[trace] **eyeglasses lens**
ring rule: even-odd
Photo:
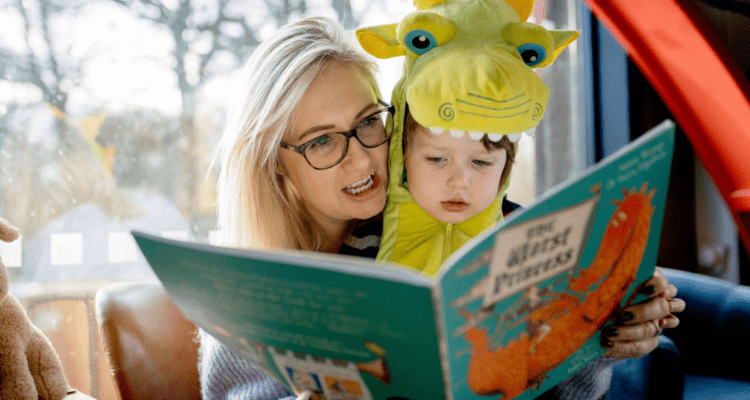
[[[339,163],[345,156],[348,146],[349,137],[344,133],[331,133],[319,137],[305,149],[305,154],[308,161],[313,167],[320,169],[330,168]],[[392,133],[392,123],[386,123],[388,118],[389,112],[384,110],[365,118],[355,129],[357,138],[364,147],[373,148],[378,146],[386,142]]]

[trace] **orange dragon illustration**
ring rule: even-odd
[[[529,387],[541,384],[547,373],[562,363],[592,337],[618,307],[634,280],[646,247],[654,208],[651,204],[656,189],[647,192],[647,182],[638,191],[623,189],[624,200],[612,200],[616,208],[609,221],[596,255],[588,268],[580,270],[570,281],[566,293],[558,293],[552,302],[535,307],[525,318],[526,325],[535,327],[519,334],[505,345],[498,348],[492,344],[486,328],[472,324],[462,332],[471,346],[471,355],[467,377],[468,385],[473,392],[480,395],[493,395],[502,394],[507,400],[516,397]],[[472,315],[463,309],[458,313],[468,320]]]

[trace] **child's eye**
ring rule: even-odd
[[[428,162],[435,163],[439,163],[443,161],[445,159],[441,157],[426,157],[426,159]]]
[[[476,159],[476,160],[471,161],[476,165],[482,167],[488,166],[492,166],[493,164],[493,162],[489,161]]]

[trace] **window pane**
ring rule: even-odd
[[[243,0],[189,2],[185,0],[155,2],[143,0],[42,0],[14,1],[0,0],[0,23],[4,30],[0,40],[0,214],[22,230],[23,239],[0,250],[9,268],[14,291],[21,292],[25,283],[77,279],[149,279],[154,277],[128,233],[134,229],[174,238],[204,241],[215,226],[214,206],[216,171],[208,171],[237,71],[254,47],[282,25],[306,15],[323,15],[336,19],[350,29],[394,22],[414,10],[410,1],[396,0],[349,1],[331,0],[292,0],[284,2],[250,2]],[[512,179],[510,199],[528,205],[539,193],[566,178],[581,166],[578,99],[578,44],[571,45],[553,65],[539,72],[552,91],[550,106],[534,137],[523,137]],[[576,9],[574,0],[537,0],[534,16],[550,29],[575,29]],[[401,73],[402,58],[379,60],[380,70],[377,78],[386,102]]]

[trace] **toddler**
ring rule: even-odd
[[[447,257],[478,233],[502,219],[501,205],[516,152],[516,146],[507,135],[498,135],[500,140],[494,141],[486,134],[462,132],[451,132],[423,127],[414,120],[406,107],[402,142],[404,170],[403,187],[407,189],[413,201],[401,205],[398,221],[385,221],[383,239],[378,259],[399,263],[422,271],[425,275],[434,276]],[[398,230],[395,246],[388,245],[389,231]]]

